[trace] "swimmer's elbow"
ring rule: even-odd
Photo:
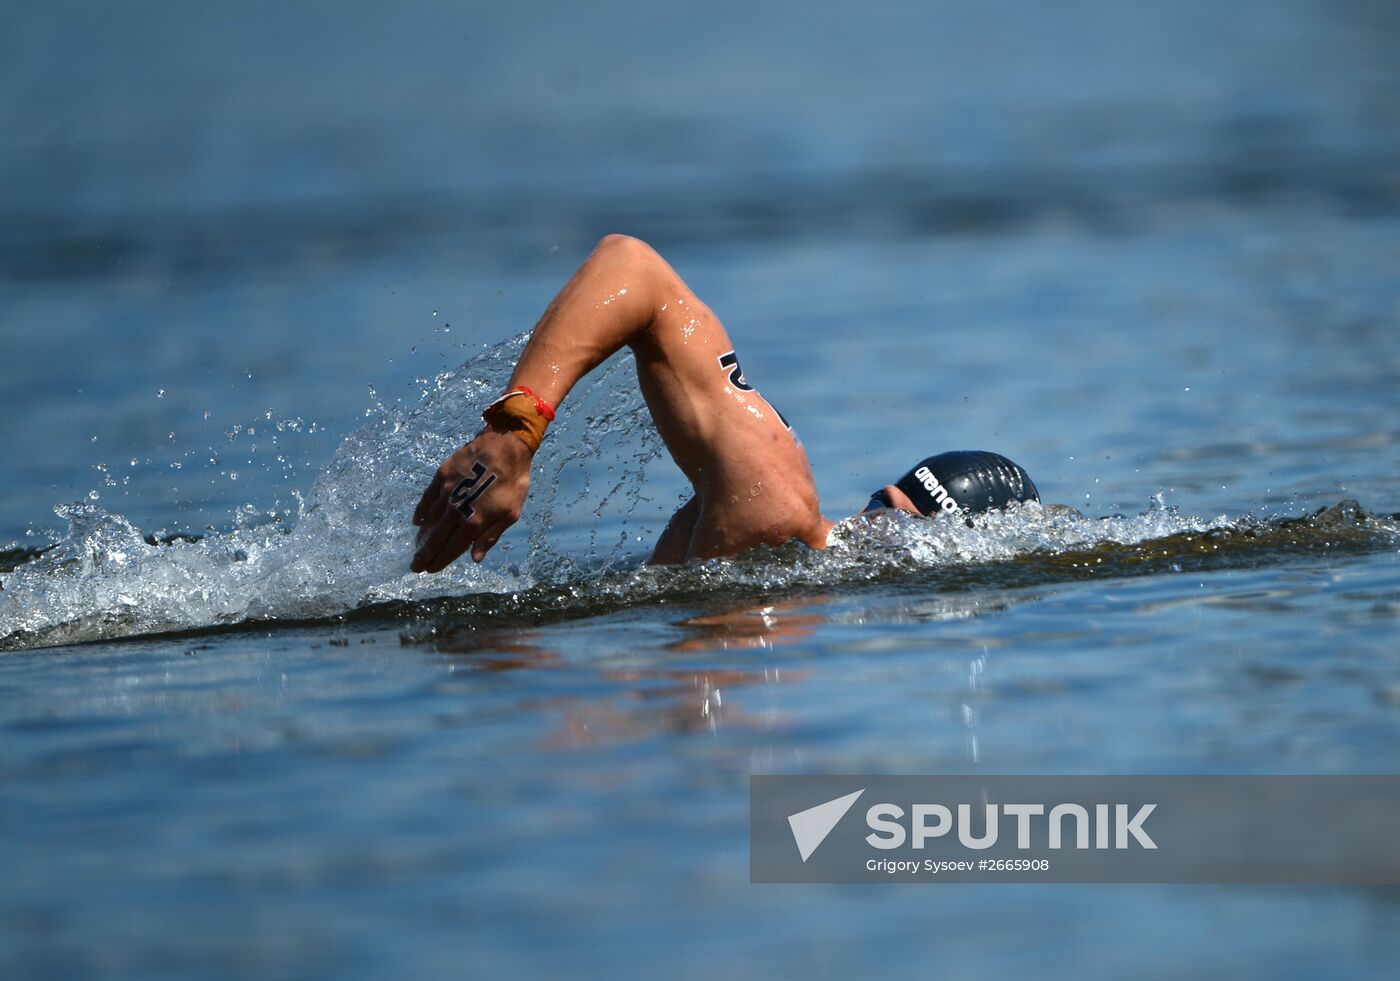
[[[602,237],[588,263],[610,279],[620,280],[627,288],[620,291],[628,294],[626,305],[640,327],[644,321],[648,326],[654,318],[658,285],[666,279],[669,267],[656,251],[641,239],[623,234],[610,234]]]
[[[613,233],[602,236],[595,248],[593,255],[627,263],[648,263],[657,259],[657,254],[653,248],[641,239],[626,234]]]

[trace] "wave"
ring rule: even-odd
[[[504,540],[484,566],[460,561],[435,577],[408,572],[416,532],[407,520],[428,476],[459,441],[519,355],[525,334],[433,379],[426,379],[416,407],[380,407],[366,424],[349,435],[303,499],[291,525],[238,527],[201,538],[151,539],[121,516],[92,503],[59,506],[68,533],[51,548],[0,553],[0,650],[16,650],[174,632],[370,616],[405,621],[413,633],[446,616],[457,625],[488,622],[494,626],[580,616],[641,604],[784,593],[913,576],[911,584],[930,591],[992,586],[1007,588],[1087,577],[1197,571],[1283,561],[1291,556],[1373,551],[1395,547],[1400,531],[1395,517],[1372,516],[1351,500],[1298,519],[1202,518],[1181,514],[1158,499],[1144,514],[1089,519],[1070,507],[1032,504],[968,521],[927,521],[895,511],[849,518],[838,524],[825,551],[797,544],[672,568],[642,567],[636,548],[647,468],[664,454],[634,384],[622,383],[631,359],[618,358],[581,384],[538,455],[527,516],[528,539]],[[555,535],[556,516],[590,512],[587,547],[574,552]]]

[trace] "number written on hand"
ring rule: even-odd
[[[449,495],[449,503],[461,512],[464,518],[470,519],[474,513],[472,505],[496,480],[496,475],[488,470],[478,461],[472,464],[472,473],[461,480]]]

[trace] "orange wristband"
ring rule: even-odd
[[[555,410],[544,400],[527,387],[516,386],[494,401],[481,415],[489,427],[495,431],[512,433],[523,442],[533,452],[537,451],[548,425],[555,417]],[[526,400],[518,400],[515,396],[526,396]]]

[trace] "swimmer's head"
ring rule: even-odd
[[[958,511],[976,513],[1002,508],[1013,501],[1039,501],[1038,491],[1024,469],[1001,455],[985,451],[953,451],[926,458],[892,484],[878,490],[871,498],[864,511],[893,507],[927,516]]]

